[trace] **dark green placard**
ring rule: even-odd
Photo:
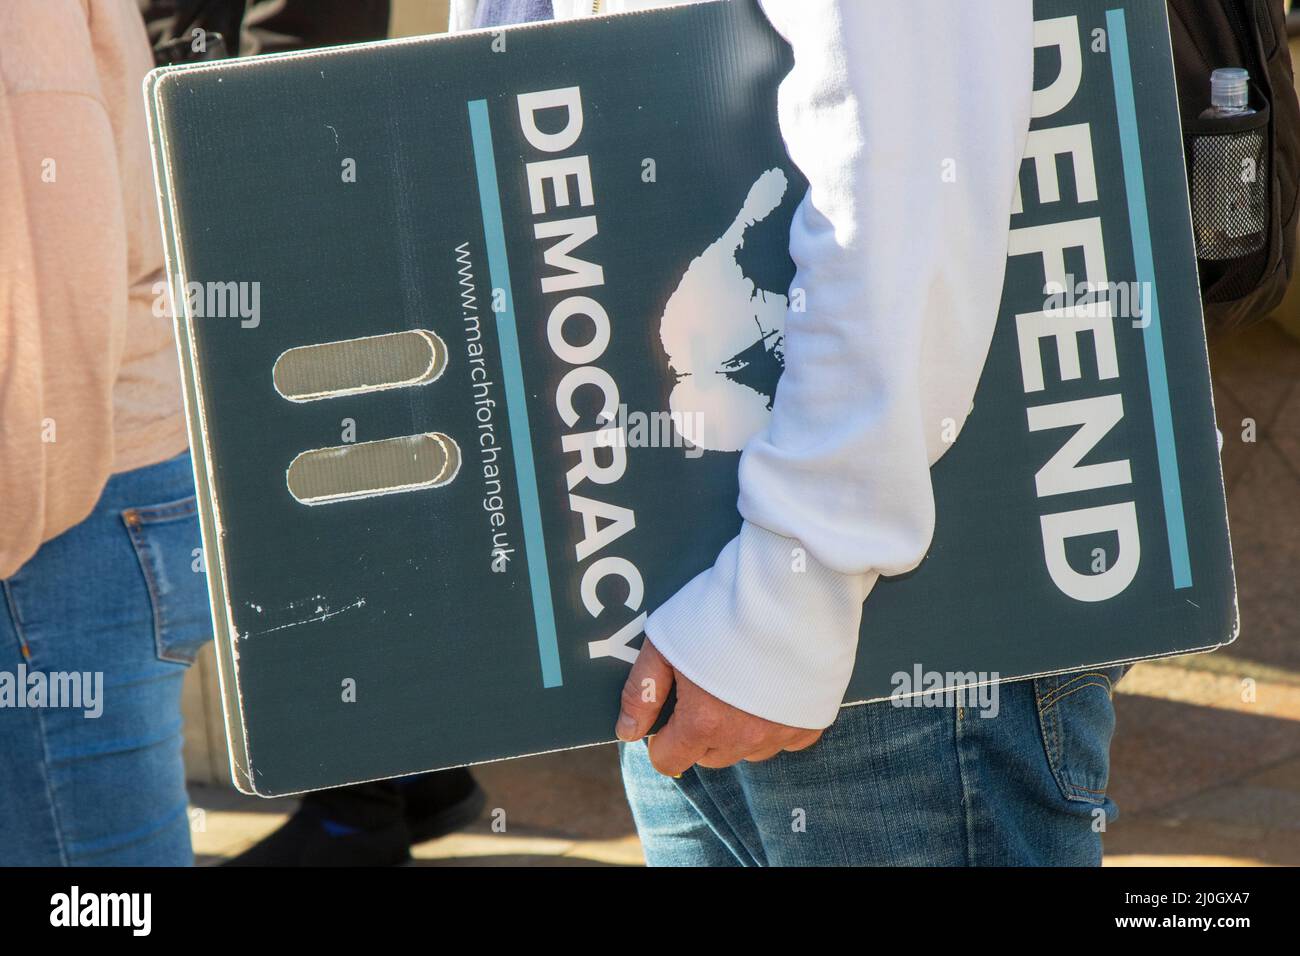
[[[750,0],[733,0],[638,14],[157,71],[148,87],[172,281],[182,290],[244,289],[244,300],[184,296],[178,327],[234,764],[241,787],[266,796],[607,741],[643,616],[708,565],[737,530],[737,454],[683,443],[687,419],[652,448],[631,441],[622,475],[610,484],[565,482],[578,456],[563,443],[600,427],[634,431],[638,414],[664,413],[676,380],[659,327],[676,289],[691,269],[732,268],[760,316],[780,309],[794,272],[786,247],[790,218],[806,187],[783,148],[774,105],[792,55]],[[1162,3],[1038,0],[1037,90],[1079,66],[1079,85],[1032,129],[1087,128],[1097,192],[1072,155],[1058,156],[1059,199],[1047,202],[1032,161],[1021,168],[1021,210],[1011,217],[1013,251],[1092,234],[1103,257],[1087,263],[1078,244],[1062,252],[1067,270],[1081,278],[1103,260],[1108,282],[1146,290],[1141,316],[1105,322],[1115,360],[1098,363],[1098,335],[1078,335],[1079,376],[1067,379],[1054,338],[1037,346],[1044,387],[1027,392],[1018,318],[1045,310],[1043,255],[1012,254],[1000,317],[972,414],[954,447],[933,469],[938,526],[929,555],[916,572],[880,583],[868,600],[849,702],[887,698],[915,670],[1007,679],[1215,647],[1235,637],[1235,598],[1168,35]],[[460,471],[443,486],[308,506],[291,495],[285,472],[302,451],[428,434],[448,435],[460,448]],[[446,369],[432,382],[306,402],[281,397],[271,370],[290,348],[426,329],[446,343]],[[1130,481],[1040,497],[1036,477],[1076,430],[1029,423],[1119,403],[1123,413],[1081,463],[1128,462]],[[523,132],[519,97],[578,87],[582,133],[563,150],[547,153]],[[543,288],[560,271],[543,257],[555,241],[536,225],[591,216],[596,229],[572,254],[602,271],[599,285]],[[549,182],[542,214],[532,212],[527,164],[580,156],[590,169],[591,205],[558,206]],[[770,400],[780,369],[780,335],[759,333],[725,368],[735,395]],[[1043,527],[1132,514],[1135,548],[1106,531],[1069,538],[1056,578],[1050,573]],[[583,352],[590,322],[576,317],[558,355],[546,331],[554,309],[579,295],[607,316],[608,343]],[[571,424],[556,406],[575,367],[615,383],[624,413],[610,426],[590,385],[575,391]],[[563,110],[537,111],[538,133],[562,133]]]

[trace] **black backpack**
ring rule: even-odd
[[[1282,300],[1292,275],[1296,253],[1300,160],[1300,102],[1296,97],[1283,0],[1167,0],[1178,86],[1202,295],[1208,331],[1224,333],[1266,317]],[[1257,112],[1244,117],[1200,119],[1210,102],[1210,77],[1214,68],[1243,67],[1251,76],[1250,104]],[[1255,238],[1243,243],[1245,231]]]
[[[302,49],[381,39],[387,36],[390,13],[390,0],[138,0],[154,46],[155,62],[159,65],[194,62],[234,56]],[[203,44],[194,43],[194,30],[202,30]]]
[[[242,21],[245,13],[245,0],[137,0],[153,46],[155,63],[159,66],[219,59],[237,54]]]

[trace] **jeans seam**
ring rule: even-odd
[[[189,517],[197,513],[197,505],[195,495],[174,501],[156,505],[130,508],[126,511],[138,515],[143,523],[160,523],[176,519]]]
[[[1050,708],[1054,707],[1061,701],[1076,693],[1089,687],[1099,687],[1109,692],[1109,684],[1093,681],[1073,687],[1069,690],[1050,698],[1051,699],[1043,704],[1044,708]]]
[[[173,663],[187,663],[164,653],[163,640],[166,624],[162,609],[162,601],[146,554],[148,547],[143,538],[140,516],[142,509],[128,508],[121,513],[121,519],[130,539],[148,594],[153,625],[155,652],[159,659]]]
[[[1056,732],[1059,716],[1053,708],[1043,706],[1044,697],[1040,697],[1036,709],[1039,720],[1040,734],[1043,743],[1045,757],[1048,763],[1050,771],[1059,788],[1065,785],[1058,767],[1058,741]]]
[[[1081,786],[1068,779],[1063,765],[1059,759],[1062,755],[1060,714],[1056,705],[1062,700],[1087,687],[1099,687],[1105,689],[1109,697],[1114,686],[1107,675],[1097,672],[1087,672],[1079,675],[1041,696],[1037,695],[1039,723],[1043,738],[1045,753],[1052,775],[1066,800],[1099,805],[1096,798],[1104,801],[1106,789],[1098,790]],[[1092,677],[1099,677],[1102,681],[1077,682]]]
[[[25,631],[15,596],[13,595],[10,580],[6,579],[2,582],[7,610],[14,627],[14,633],[18,640],[20,654],[25,661],[31,661],[31,649],[25,635]]]
[[[1108,675],[1095,671],[1076,674],[1063,684],[1059,684],[1037,698],[1040,709],[1049,707],[1070,693],[1084,686],[1104,686],[1109,695],[1113,689],[1113,685]],[[1062,691],[1087,678],[1099,678],[1105,685],[1099,685],[1094,681],[1072,689],[1068,693],[1062,694]]]
[[[196,655],[167,651],[166,642],[170,624],[167,618],[165,596],[160,592],[156,576],[154,552],[150,550],[147,532],[149,526],[193,519],[197,514],[197,499],[194,494],[162,504],[126,508],[119,514],[130,539],[149,597],[154,626],[154,640],[156,656],[159,660],[184,666],[192,665]]]
[[[833,784],[837,777],[830,765],[826,753],[826,748],[817,746],[823,742],[819,739],[812,747],[820,751],[819,756],[823,766],[827,771],[827,778],[832,783],[828,787],[832,808],[836,821],[840,820],[840,810],[836,795],[836,788]],[[848,867],[852,865],[848,850],[844,840],[842,828],[835,826],[836,841],[840,851],[842,866]]]
[[[963,831],[965,839],[964,856],[967,867],[976,867],[975,850],[977,843],[975,835],[975,821],[972,795],[968,787],[966,771],[962,753],[962,719],[959,715],[959,709],[955,707],[951,709],[953,714],[953,741],[958,777],[961,793],[961,806],[963,817]]]
[[[718,840],[741,866],[746,866],[745,861],[736,850],[737,845],[757,863],[757,859],[736,830],[731,821],[721,809],[720,805],[706,787],[697,767],[693,766],[685,771],[680,779],[670,781],[691,806]],[[727,829],[730,835],[730,841],[719,829],[711,815],[705,812],[683,782],[689,777],[693,777],[693,783],[700,792],[700,798],[709,802],[720,821]]]
[[[36,708],[35,719],[40,741],[42,757],[40,772],[54,825],[54,834],[60,865],[65,867],[70,865],[60,813],[49,772],[51,764],[45,720],[44,708]],[[30,647],[26,639],[16,601],[9,580],[4,580],[3,586],[6,608],[19,640],[23,656],[26,661],[31,661]]]

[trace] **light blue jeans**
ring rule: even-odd
[[[970,866],[993,865],[1100,865],[1101,834],[1118,811],[1106,793],[1114,715],[1111,693],[1124,668],[1109,668],[1000,685],[997,716],[983,717],[969,707],[898,708],[887,702],[845,708],[820,741],[807,750],[718,770],[693,768],[676,780],[655,773],[643,742],[620,748],[624,781],[648,864],[661,866],[864,865]]]
[[[0,866],[47,865],[190,865],[192,856],[181,750],[180,691],[184,672],[211,630],[188,452],[160,464],[112,476],[93,512],[82,522],[47,543],[12,577],[4,581],[0,619]],[[15,689],[25,694],[19,707]]]

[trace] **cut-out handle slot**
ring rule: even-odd
[[[280,355],[273,368],[273,384],[282,397],[294,402],[306,402],[382,390],[423,385],[436,380],[446,367],[447,350],[440,337],[428,330],[410,330],[401,332],[311,345],[289,349]]]
[[[455,479],[461,463],[460,451],[455,441],[442,433],[427,433],[377,441],[310,450],[297,455],[285,473],[289,492],[301,503],[311,505],[440,487]]]

